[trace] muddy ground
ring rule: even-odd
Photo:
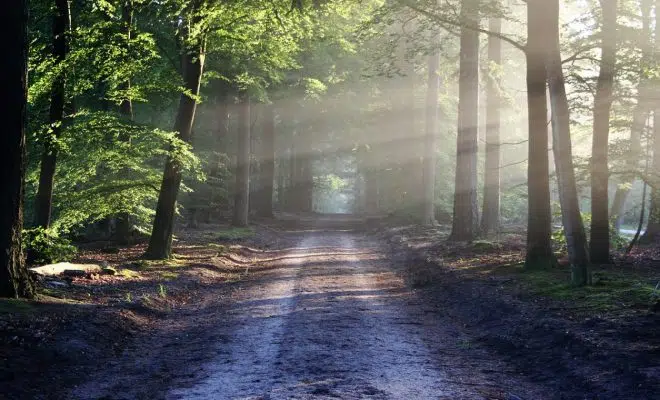
[[[3,302],[0,317],[0,399],[226,399],[241,398],[452,399],[660,399],[659,315],[649,307],[627,306],[624,311],[573,309],[563,301],[535,294],[507,266],[519,263],[520,252],[514,245],[494,248],[448,246],[435,239],[439,233],[410,227],[392,228],[359,220],[309,218],[303,223],[294,220],[260,221],[252,238],[226,236],[226,226],[206,226],[180,234],[174,262],[149,263],[138,260],[144,245],[87,250],[80,257],[85,261],[105,262],[119,270],[119,275],[72,279],[65,287],[43,281],[41,302]],[[478,268],[466,268],[486,259]],[[506,268],[491,274],[496,266]]]

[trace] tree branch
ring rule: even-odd
[[[525,53],[527,50],[526,45],[522,44],[511,38],[503,34],[490,31],[477,26],[464,25],[459,22],[448,19],[412,4],[409,0],[396,0],[396,1],[425,16],[435,21],[445,24],[462,27],[476,31],[501,40],[508,43],[514,47]]]

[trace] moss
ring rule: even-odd
[[[487,252],[500,250],[502,247],[501,243],[485,240],[474,240],[471,244],[474,251],[479,252]]]
[[[226,253],[228,250],[227,246],[219,244],[213,243],[208,243],[207,246],[209,248],[217,251],[217,255],[220,256]]]
[[[173,280],[177,278],[178,278],[179,274],[174,272],[166,271],[162,272],[161,271],[160,277],[161,275],[161,279],[166,280]]]
[[[252,237],[255,233],[254,229],[249,227],[243,228],[236,228],[232,227],[227,229],[216,232],[215,239],[219,241],[229,241],[246,239]]]
[[[174,257],[166,260],[150,260],[142,259],[132,262],[136,269],[141,270],[145,270],[157,268],[168,267],[177,267],[185,265],[185,261]]]
[[[122,269],[117,273],[120,275],[124,277],[129,279],[136,278],[140,277],[140,273],[137,271],[136,271],[129,269]]]
[[[563,269],[521,271],[520,275],[524,283],[528,285],[534,294],[572,303],[576,307],[581,307],[603,311],[625,307],[649,306],[652,301],[653,288],[652,284],[615,272],[599,271],[593,274],[593,285],[575,288],[570,282],[570,271],[567,267]]]
[[[0,299],[0,313],[26,313],[34,311],[35,307],[34,304],[26,300],[18,299]]]

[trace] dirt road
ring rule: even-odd
[[[203,307],[185,311],[157,336],[137,344],[106,370],[92,374],[88,382],[75,390],[71,397],[116,399],[133,398],[200,399],[308,399],[315,398],[374,399],[539,399],[549,397],[477,345],[444,315],[441,307],[423,303],[405,284],[399,273],[401,261],[393,260],[381,243],[359,232],[335,231],[291,233],[288,238],[294,247],[261,252],[248,278],[233,286],[230,294],[210,293]]]

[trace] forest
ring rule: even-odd
[[[3,133],[1,140],[0,251],[0,378],[8,399],[269,398],[652,399],[660,389],[660,0],[7,0],[4,34],[8,50],[0,63]]]

